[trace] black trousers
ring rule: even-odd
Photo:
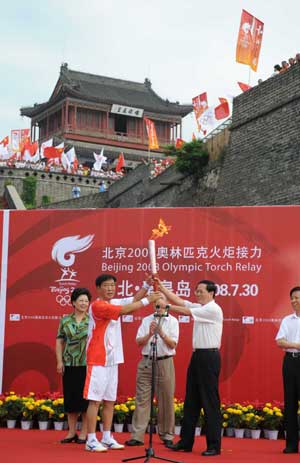
[[[286,354],[283,360],[283,366],[282,370],[284,389],[284,412],[286,431],[286,447],[294,450],[298,450],[298,410],[298,400],[300,400],[300,357],[295,358],[287,354]]]
[[[200,350],[193,352],[187,373],[186,388],[186,392],[184,404],[184,414],[181,432],[181,439],[185,447],[192,448],[194,441],[195,428],[200,412],[202,407],[205,413],[206,433],[207,449],[214,449],[219,451],[221,446],[221,433],[222,423],[220,407],[220,400],[218,387],[221,364],[220,354],[218,351]]]

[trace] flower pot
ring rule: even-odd
[[[123,430],[124,424],[122,423],[114,423],[114,431],[119,433],[123,432]]]
[[[130,433],[132,433],[132,424],[131,423],[127,423],[127,431]]]
[[[54,421],[54,429],[58,431],[59,431],[63,430],[64,426],[64,422],[56,421]]]
[[[181,426],[179,425],[175,425],[175,435],[180,435],[181,430]]]
[[[200,428],[199,426],[195,428],[195,436],[200,436],[201,434],[201,426]]]
[[[28,430],[32,428],[32,421],[30,420],[27,421],[23,420],[25,421],[21,421],[21,429],[24,430]]]
[[[48,428],[48,421],[38,421],[39,429],[42,430],[47,430]]]
[[[269,439],[269,430],[265,429],[263,429],[264,438],[267,439]]]
[[[251,438],[251,429],[245,428],[244,437],[245,438]]]
[[[234,428],[234,433],[236,438],[242,438],[244,437],[244,433],[245,429],[243,427],[242,429]]]
[[[234,432],[234,428],[230,427],[226,427],[228,428],[225,428],[226,436],[230,437],[234,437],[235,433]]]
[[[251,438],[254,439],[258,439],[260,438],[261,430],[259,429],[252,429],[251,432]]]
[[[268,439],[272,440],[276,440],[278,439],[278,435],[279,431],[277,430],[268,430]]]
[[[16,424],[16,420],[8,419],[7,422],[7,428],[11,429],[15,428]]]

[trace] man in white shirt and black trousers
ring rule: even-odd
[[[180,440],[175,444],[171,444],[167,447],[175,451],[183,451],[188,452],[192,451],[196,424],[202,407],[205,415],[207,449],[201,454],[205,456],[212,456],[219,455],[221,450],[221,435],[222,423],[220,407],[220,400],[218,387],[221,364],[220,351],[223,323],[223,313],[221,308],[214,300],[216,289],[215,283],[209,280],[202,280],[197,283],[195,291],[197,303],[193,303],[183,300],[167,289],[159,281],[159,288],[171,303],[169,310],[192,317],[194,322],[193,331],[193,352],[187,372],[186,389],[183,423],[181,430]]]
[[[284,393],[284,411],[286,430],[286,446],[282,453],[298,453],[298,446],[299,442],[298,431],[298,402],[300,399],[300,286],[290,289],[290,297],[291,303],[294,313],[283,318],[278,332],[276,336],[276,344],[285,351],[285,355],[283,359],[282,373],[283,377]]]

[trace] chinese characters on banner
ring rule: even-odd
[[[262,40],[263,35],[264,23],[256,18],[245,10],[242,10],[242,13],[238,38],[236,52],[236,61],[243,64],[249,65],[253,71],[257,71],[258,63]]]
[[[300,281],[299,257],[300,241],[298,229],[294,227],[295,217],[300,211],[300,206],[278,207],[275,215],[273,207],[185,208],[134,209],[56,210],[0,212],[0,224],[5,213],[7,229],[1,227],[6,245],[7,264],[3,267],[7,273],[2,293],[6,296],[1,307],[5,307],[0,321],[5,327],[3,367],[3,390],[38,391],[58,390],[60,383],[56,374],[55,339],[60,318],[72,312],[70,297],[74,287],[88,287],[96,298],[95,279],[100,273],[112,273],[117,277],[116,297],[131,297],[139,290],[150,267],[149,251],[147,244],[149,234],[163,217],[164,223],[172,227],[172,232],[161,237],[156,247],[156,262],[160,280],[180,297],[195,302],[194,289],[200,279],[212,279],[217,285],[216,300],[223,309],[224,319],[222,346],[221,395],[230,401],[257,400],[263,402],[272,399],[282,400],[282,389],[280,380],[282,352],[275,347],[274,339],[282,318],[290,312],[289,289]],[[140,351],[134,342],[141,319],[153,310],[150,305],[121,319],[122,324],[125,364],[120,367],[119,394],[130,395],[135,391],[135,373]],[[187,366],[192,348],[192,318],[180,317],[180,339],[174,361],[177,369]],[[176,383],[176,396],[184,396],[185,378],[183,373]],[[249,364],[251,368],[251,381],[249,381]]]
[[[147,133],[149,140],[149,149],[159,149],[159,146],[157,138],[155,126],[153,121],[145,117],[144,116],[144,120],[146,125]]]

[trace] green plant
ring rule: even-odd
[[[34,208],[36,205],[36,193],[37,179],[34,177],[28,176],[30,177],[26,177],[23,181],[23,188],[22,199],[24,203],[27,208]]]
[[[202,428],[204,425],[205,421],[205,417],[203,408],[202,407],[197,421],[197,426]]]
[[[135,408],[135,398],[131,397],[128,397],[126,402],[125,403],[128,409],[128,412],[126,416],[126,423],[130,423],[132,422],[132,418]]]
[[[273,430],[279,430],[281,427],[283,423],[283,415],[281,411],[278,407],[272,407],[271,404],[266,404],[266,405],[262,410],[262,425],[264,429]]]
[[[2,414],[5,419],[12,419],[12,420],[20,418],[22,413],[23,403],[21,398],[14,394],[10,394],[12,395],[7,396],[3,402],[1,409],[3,406]]]
[[[35,406],[35,402],[33,398],[23,398],[22,409],[22,414],[21,419],[24,421],[29,421],[34,419],[36,411]]]
[[[168,156],[176,156],[175,165],[176,170],[183,173],[198,175],[202,172],[203,167],[208,164],[209,158],[209,154],[204,144],[201,140],[194,140],[188,143],[184,143],[180,149],[176,149],[174,145],[166,145],[164,148],[165,154]]]
[[[115,423],[125,423],[126,417],[129,411],[128,407],[124,404],[123,403],[119,404],[116,404],[114,407],[113,419]]]
[[[45,195],[43,195],[41,201],[41,205],[44,206],[49,205],[51,201],[49,196]]]
[[[245,415],[248,411],[249,410],[245,407],[241,406],[241,405],[237,403],[235,404],[230,406],[224,409],[221,409],[221,411],[223,419],[223,427],[231,427],[239,429],[239,428],[243,428],[246,426]]]
[[[52,407],[52,400],[37,400],[36,403],[35,415],[38,421],[48,421],[54,415],[54,411]]]
[[[180,426],[182,423],[183,416],[183,412],[184,402],[180,402],[174,401],[174,407],[175,421],[175,425]]]
[[[60,398],[53,400],[52,405],[52,407],[51,407],[54,413],[53,413],[52,417],[54,421],[64,421],[65,417],[64,408],[64,400],[63,398]]]

